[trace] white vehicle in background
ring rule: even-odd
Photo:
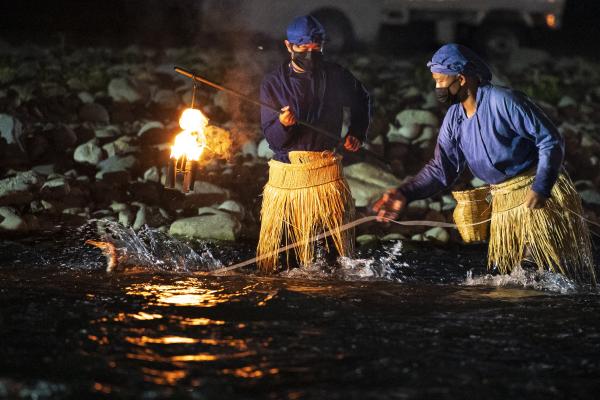
[[[517,48],[520,40],[528,31],[543,29],[556,29],[560,27],[565,0],[328,0],[202,0],[201,21],[202,32],[250,32],[262,34],[278,40],[284,39],[286,26],[295,16],[313,14],[325,27],[329,38],[328,49],[336,51],[348,49],[356,42],[374,43],[383,27],[408,27],[427,24],[433,27],[437,43],[451,42],[465,35],[487,50],[497,54],[506,54]]]

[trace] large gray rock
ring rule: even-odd
[[[364,207],[369,205],[383,194],[386,190],[399,186],[401,181],[390,173],[372,165],[364,162],[351,165],[344,168],[344,173],[347,179],[353,199],[354,198],[356,207]]]
[[[371,164],[364,162],[360,162],[348,166],[344,168],[344,174],[346,177],[367,182],[384,188],[399,186],[402,181],[394,176],[393,174]]]
[[[7,178],[0,180],[0,205],[16,205],[29,204],[34,196],[33,194],[35,189],[42,183],[41,177],[36,173],[32,171],[27,171],[25,172],[21,172],[12,177]]]
[[[19,232],[24,232],[28,230],[27,222],[17,214],[16,210],[10,207],[0,207],[0,230],[4,231]]]
[[[205,214],[193,217],[181,219],[176,221],[171,224],[169,231],[170,235],[184,236],[189,238],[200,239],[235,241],[241,229],[241,225],[237,218],[231,214],[213,209],[212,211],[205,211]]]
[[[396,121],[400,126],[421,125],[427,125],[432,126],[437,128],[439,121],[436,115],[429,111],[424,110],[406,109],[399,113],[396,117]]]
[[[103,157],[103,153],[98,143],[98,139],[93,139],[89,141],[80,145],[75,149],[73,157],[76,162],[85,163],[93,165],[97,165],[101,161]]]
[[[351,191],[351,194],[355,202],[355,207],[364,207],[368,206],[378,198],[384,193],[386,189],[379,186],[362,181],[351,178],[346,178]]]
[[[8,144],[17,143],[23,149],[21,139],[23,133],[22,129],[22,125],[20,121],[14,117],[10,115],[6,114],[0,114],[0,136],[5,139]]]
[[[149,98],[150,93],[148,88],[139,82],[128,78],[113,78],[108,85],[108,94],[115,102],[127,102],[131,103],[140,102],[146,102]]]

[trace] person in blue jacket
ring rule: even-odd
[[[335,231],[332,240],[339,255],[350,256],[353,241],[346,232],[342,233],[336,230],[351,217],[354,209],[348,186],[342,174],[341,155],[335,153],[343,136],[342,148],[350,152],[357,152],[366,138],[371,116],[371,103],[368,91],[348,70],[336,63],[326,61],[323,56],[325,30],[316,18],[310,15],[295,18],[287,28],[287,38],[284,42],[290,57],[264,77],[260,89],[260,101],[282,112],[275,112],[269,107],[261,107],[261,128],[274,156],[270,163],[269,181],[265,187],[261,215],[261,231],[257,251],[258,255],[267,257],[258,263],[263,271],[272,272],[276,267],[277,257],[272,254],[282,242],[299,241],[304,243],[313,235],[331,229]],[[297,248],[296,255],[300,265],[311,264],[313,256],[313,247],[307,244]],[[347,132],[342,132],[345,110],[350,112]],[[318,128],[318,131],[297,122],[302,121]]]
[[[371,116],[370,96],[365,88],[348,70],[336,63],[325,61],[323,57],[323,48],[325,32],[321,24],[313,16],[304,16],[294,19],[287,29],[287,39],[284,43],[291,57],[273,71],[266,75],[261,84],[260,95],[261,101],[281,110],[279,114],[265,107],[261,108],[261,124],[264,135],[274,153],[275,160],[289,163],[288,152],[293,151],[316,151],[333,150],[337,144],[336,140],[305,126],[296,124],[296,120],[302,120],[334,134],[345,135],[344,149],[352,152],[357,151],[365,140]],[[341,132],[343,121],[343,110],[346,106],[350,112],[350,125],[347,132]]]
[[[491,84],[492,74],[486,63],[469,48],[457,44],[446,44],[438,50],[427,65],[431,71],[438,100],[449,107],[442,124],[433,157],[418,174],[398,188],[388,192],[373,206],[379,217],[395,219],[410,201],[427,198],[450,188],[467,168],[477,177],[490,185],[493,197],[489,265],[497,267],[503,272],[509,271],[527,254],[540,267],[545,267],[573,276],[579,275],[584,270],[593,271],[588,228],[573,212],[581,211],[581,201],[562,167],[564,155],[564,141],[554,124],[536,104],[523,93]],[[513,210],[500,210],[498,204],[510,191],[517,200]],[[508,243],[497,243],[498,235],[503,236]],[[537,229],[517,229],[531,224]],[[516,194],[514,184],[518,180],[520,191]],[[508,226],[501,226],[501,221],[512,221]],[[527,185],[522,184],[522,177],[528,178]]]

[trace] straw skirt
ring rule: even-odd
[[[523,205],[535,177],[535,169],[500,184],[491,185],[492,205],[488,259],[488,268],[497,267],[501,273],[507,273],[519,265],[526,256],[537,265],[562,274],[579,281],[595,282],[595,276],[591,246],[590,233],[585,221],[581,218],[583,211],[580,198],[567,174],[561,173],[544,207],[539,209],[529,209]]]
[[[353,231],[340,231],[341,226],[352,220],[354,213],[354,206],[348,185],[343,176],[341,157],[329,152],[315,152],[295,151],[289,153],[290,164],[270,160],[269,179],[264,189],[261,216],[261,227],[257,253],[258,257],[267,256],[258,263],[260,270],[266,273],[273,272],[277,267],[279,256],[276,251],[280,246],[297,242],[301,243],[294,250],[296,259],[303,267],[313,262],[315,244],[309,239],[323,232],[332,230],[331,241],[339,256],[350,256],[353,250]]]

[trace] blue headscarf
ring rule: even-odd
[[[325,38],[325,31],[323,27],[315,17],[310,15],[306,16],[302,16],[294,18],[287,28],[287,37],[288,41],[294,44],[299,45],[311,43],[322,43]]]
[[[470,49],[462,45],[456,44],[446,44],[439,49],[433,56],[431,60],[427,64],[431,72],[452,75],[460,74],[479,77],[483,84],[492,80],[492,73],[488,65],[475,53]]]

